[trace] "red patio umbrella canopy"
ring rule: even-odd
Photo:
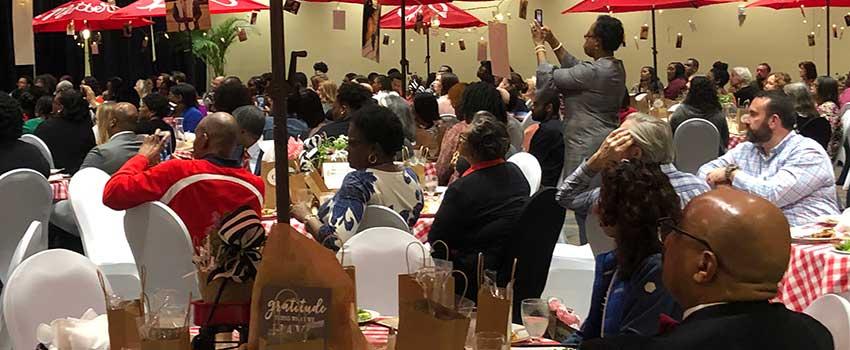
[[[148,26],[152,22],[141,19],[120,19],[112,18],[113,13],[117,11],[119,7],[97,0],[74,0],[34,17],[32,23],[34,32],[65,32],[69,24],[73,20],[75,30],[80,31],[87,29],[94,31],[123,29],[125,24],[129,24],[134,27]]]
[[[404,11],[405,27],[412,28],[415,26],[417,14],[421,12],[423,15],[423,22],[427,27],[435,17],[440,22],[439,26],[445,28],[464,28],[485,26],[486,24],[467,12],[449,3],[440,3],[438,4],[406,6]],[[401,24],[402,14],[401,7],[397,7],[383,15],[380,20],[380,27],[388,29],[401,29]]]
[[[664,9],[695,8],[703,6],[733,2],[737,2],[737,0],[654,0],[650,1],[644,0],[583,0],[577,4],[563,11],[563,14],[569,13],[586,12],[614,12],[618,13],[627,12],[646,11]]]
[[[405,0],[405,5],[412,4],[422,5],[444,3],[452,1],[450,0]],[[360,4],[364,4],[364,0],[304,0],[310,2],[319,2],[323,3],[336,2],[345,3]],[[382,0],[380,5],[397,6],[401,6],[401,0]],[[490,0],[462,0],[465,1],[492,1]]]
[[[777,9],[799,8],[800,6],[811,7],[822,7],[827,6],[826,0],[760,0],[749,4],[745,7],[767,7]],[[850,7],[850,1],[846,0],[829,0],[829,6],[834,7]]]
[[[165,0],[139,0],[115,12],[114,16],[117,18],[133,18],[162,17],[166,16],[166,11]],[[269,7],[251,0],[209,0],[209,10],[211,14],[216,14],[239,13],[264,10],[268,10]]]

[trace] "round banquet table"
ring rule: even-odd
[[[779,285],[779,291],[774,301],[784,303],[789,310],[802,311],[819,297],[830,293],[847,295],[850,290],[850,255],[842,254],[833,251],[831,244],[792,244],[788,269]]]

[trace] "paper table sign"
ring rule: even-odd
[[[261,321],[258,329],[261,341],[267,349],[288,349],[292,348],[305,349],[326,349],[329,335],[329,320],[331,301],[331,289],[327,288],[293,287],[266,285],[261,291]]]
[[[322,164],[322,176],[327,187],[329,189],[335,190],[341,188],[343,180],[346,175],[355,170],[350,167],[348,162],[326,162]]]

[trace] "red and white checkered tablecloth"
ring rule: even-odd
[[[746,142],[746,135],[742,134],[730,134],[729,137],[727,145],[727,150],[730,150],[734,148],[739,144],[745,142]]]
[[[831,244],[810,245],[806,244],[792,244],[790,260],[788,269],[779,286],[779,293],[774,300],[785,304],[788,309],[796,311],[802,311],[820,296],[831,293],[842,293],[850,291],[850,256],[833,252]]]
[[[414,226],[413,229],[413,233],[416,238],[422,242],[427,242],[428,238],[428,234],[433,224],[434,218],[420,218]],[[296,219],[290,219],[290,226],[302,234],[309,236],[309,235],[306,231],[305,225]],[[263,225],[267,231],[271,230],[272,226],[276,221],[276,219],[270,218],[261,220]]]
[[[68,191],[69,179],[62,179],[57,181],[49,182],[52,190],[54,203],[55,202],[68,199]]]

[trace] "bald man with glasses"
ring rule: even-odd
[[[783,304],[769,302],[776,296],[779,283],[787,269],[790,255],[790,230],[788,222],[780,209],[761,197],[727,187],[722,187],[694,198],[684,209],[681,223],[668,218],[659,219],[659,234],[663,241],[663,284],[685,310],[682,323],[668,332],[655,337],[629,336],[610,337],[583,343],[581,349],[769,349],[773,350],[790,349],[830,350],[834,348],[831,333],[811,316],[787,310]]]

